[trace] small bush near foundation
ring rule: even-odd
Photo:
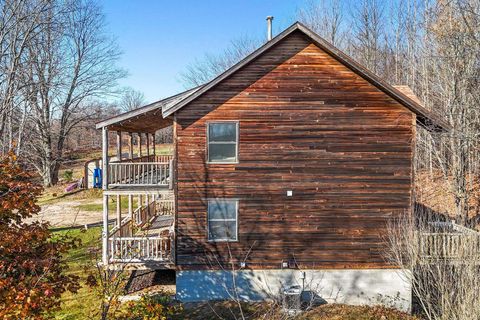
[[[172,300],[168,295],[162,294],[158,294],[154,296],[144,295],[137,301],[132,301],[128,303],[125,312],[117,319],[148,320],[164,320],[171,319],[174,314],[178,314],[182,312],[182,308],[180,304]]]

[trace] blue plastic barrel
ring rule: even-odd
[[[102,186],[102,170],[99,168],[95,168],[93,172],[93,187],[96,188],[101,188]]]

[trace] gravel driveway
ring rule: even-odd
[[[25,222],[38,221],[49,222],[54,227],[67,227],[98,223],[102,221],[102,211],[84,211],[79,209],[78,207],[83,204],[101,204],[102,199],[86,199],[84,200],[78,200],[64,201],[56,203],[43,205],[39,214],[31,218],[25,220]]]

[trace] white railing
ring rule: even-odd
[[[128,263],[132,262],[153,261],[166,262],[171,261],[171,241],[170,237],[124,237],[118,238],[114,237],[109,239],[109,243],[110,249],[109,253],[111,262],[124,262]]]
[[[108,186],[129,186],[133,185],[140,186],[167,186],[172,188],[173,166],[173,160],[166,162],[113,162],[108,164]]]

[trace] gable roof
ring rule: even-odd
[[[157,108],[161,108],[162,116],[166,118],[182,108],[205,93],[255,59],[272,47],[294,32],[299,31],[305,35],[316,45],[321,49],[370,83],[417,115],[417,121],[422,124],[430,130],[447,131],[450,126],[442,119],[422,106],[418,99],[412,92],[407,90],[402,86],[395,87],[388,84],[382,79],[368,70],[363,66],[322,38],[314,32],[299,22],[296,22],[282,32],[249,55],[215,78],[208,83],[138,109],[109,119],[101,122],[97,124],[97,128],[101,128],[110,124],[148,111]]]
[[[256,58],[273,46],[292,33],[297,30],[302,32],[311,39],[313,43],[337,60],[362,77],[395,100],[402,104],[417,115],[418,121],[427,127],[433,127],[438,130],[447,130],[450,126],[437,116],[426,109],[419,103],[418,99],[413,99],[401,91],[387,83],[379,77],[369,71],[364,67],[356,62],[350,57],[335,47],[298,21],[258,49],[223,73],[218,76],[198,90],[190,94],[176,104],[172,104],[165,108],[162,108],[162,113],[164,117],[169,116],[200,96]]]

